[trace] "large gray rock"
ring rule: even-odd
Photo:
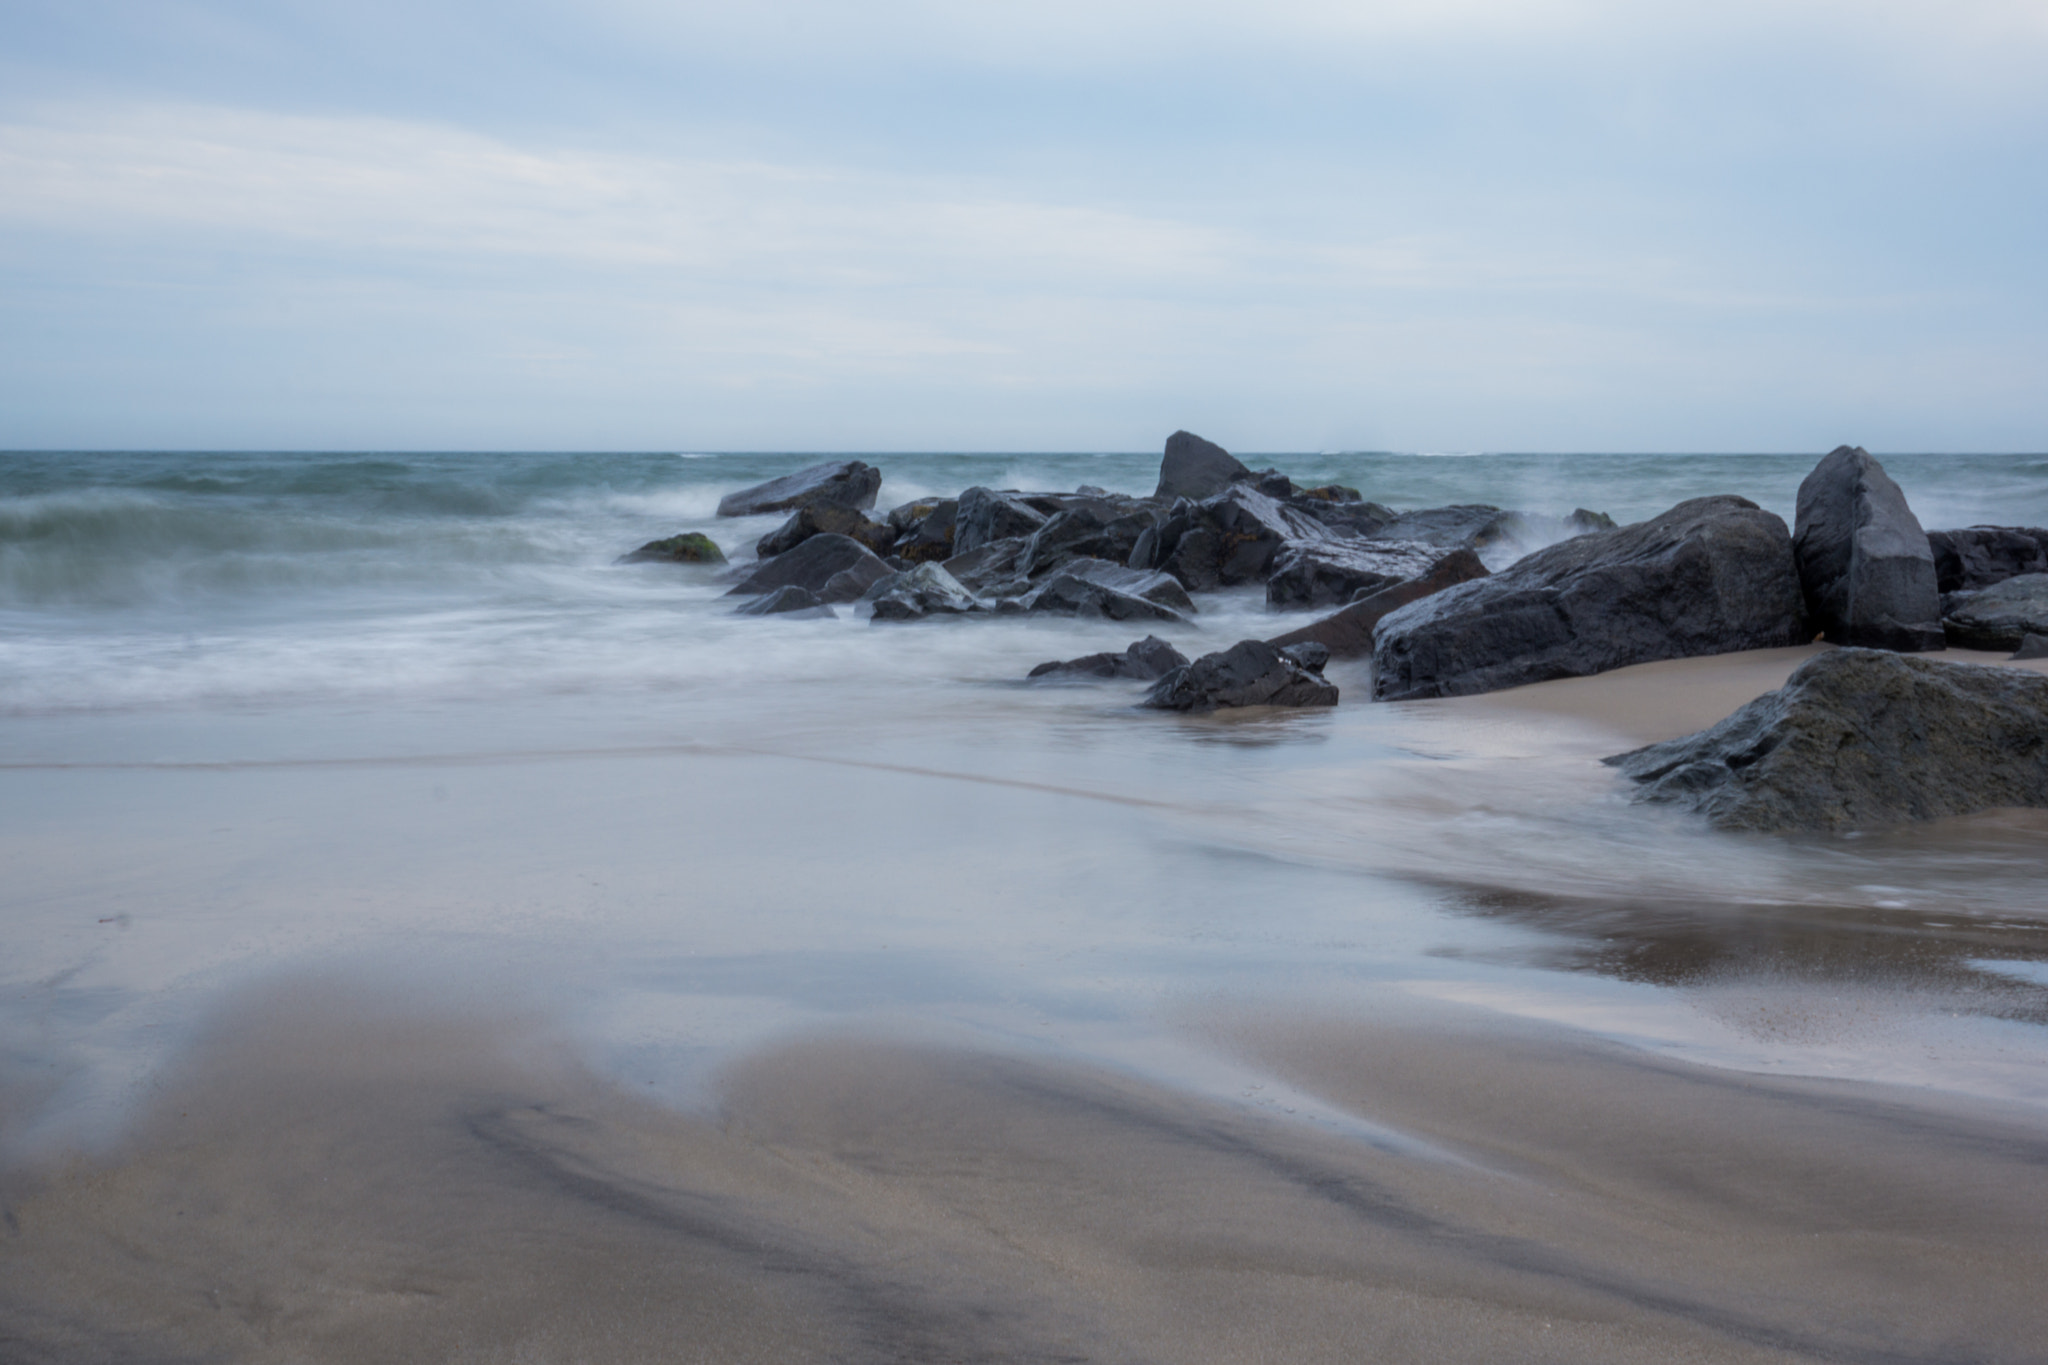
[[[1127,511],[1111,503],[1101,502],[1074,506],[1055,514],[1030,535],[1018,567],[1028,575],[1039,575],[1070,560],[1080,558],[1097,558],[1125,564],[1141,535],[1153,525],[1150,509]]]
[[[1253,472],[1221,447],[1182,429],[1169,437],[1166,443],[1155,497],[1163,499],[1186,498],[1199,501],[1218,495],[1235,482],[1253,477]]]
[[[1718,828],[1761,831],[1850,829],[1963,814],[1994,807],[2048,805],[2048,678],[2023,670],[1912,659],[1870,649],[1837,649],[1803,663],[1780,690],[1754,700],[1706,731],[1606,759],[1641,785],[1636,800],[1670,803],[1704,813]]]
[[[1321,540],[1288,544],[1276,555],[1266,587],[1267,606],[1276,609],[1308,609],[1352,602],[1363,591],[1375,592],[1401,582],[1429,575],[1441,561],[1452,555],[1472,552],[1407,542],[1354,540]]]
[[[995,609],[1005,613],[1029,612],[1102,617],[1109,619],[1182,621],[1195,613],[1194,605],[1178,582],[1166,574],[1132,569],[1102,560],[1082,559],[1065,564],[1021,596],[999,600]]]
[[[1937,590],[1943,594],[1977,590],[2019,575],[2048,572],[2048,529],[2012,527],[1975,526],[1953,530],[1928,532],[1928,540],[1936,568]]]
[[[1237,484],[1215,497],[1198,503],[1176,502],[1148,537],[1141,537],[1128,562],[1137,568],[1156,568],[1171,574],[1192,592],[1264,580],[1283,547],[1292,543],[1331,539],[1331,532],[1314,518],[1288,507],[1247,484]]]
[[[1017,495],[977,486],[965,490],[958,499],[954,531],[954,553],[958,555],[1010,537],[1028,537],[1048,520],[1048,514],[1032,507]]]
[[[955,531],[958,499],[937,499],[910,503],[892,510],[888,515],[888,523],[898,536],[891,550],[898,557],[909,563],[942,562],[955,555]]]
[[[1148,636],[1119,653],[1104,652],[1064,661],[1051,661],[1037,665],[1029,673],[1028,678],[1061,681],[1114,679],[1155,680],[1190,661],[1169,643],[1155,636]]]
[[[788,511],[822,502],[860,509],[873,508],[882,479],[881,471],[860,461],[843,461],[821,464],[729,494],[719,504],[717,515],[731,517]]]
[[[2027,634],[2048,634],[2048,574],[2028,574],[2005,579],[1981,590],[1951,596],[1943,624],[1948,642],[1958,647],[1983,650],[2018,650]]]
[[[1319,643],[1328,649],[1334,658],[1361,657],[1372,653],[1375,628],[1382,619],[1405,605],[1458,584],[1487,576],[1487,571],[1475,552],[1465,548],[1446,552],[1427,574],[1400,582],[1352,602],[1335,613],[1269,641],[1282,647],[1303,643]]]
[[[985,605],[940,565],[927,562],[877,581],[863,597],[872,604],[872,622],[915,620],[937,615],[959,615],[985,610]]]
[[[1944,648],[1935,564],[1926,533],[1912,513],[1903,494],[1875,459],[1861,448],[1841,446],[1822,459],[1802,483],[1797,496],[1794,547],[1810,620],[1831,642],[1909,652]]]
[[[1243,640],[1223,651],[1209,654],[1177,668],[1160,679],[1139,704],[1151,708],[1190,712],[1253,706],[1312,707],[1335,706],[1339,690],[1321,675],[1329,653],[1317,644],[1306,644],[1283,648],[1258,640]]]
[[[1028,590],[1030,585],[1020,566],[1020,561],[1028,541],[1026,537],[1011,537],[986,544],[943,560],[942,566],[972,592],[982,596],[996,598],[1018,595]]]
[[[1386,615],[1375,629],[1375,697],[1383,701],[1472,694],[1656,660],[1804,643],[1809,639],[1789,534],[1780,518],[1737,496],[1692,499],[1649,521],[1578,537],[1531,554],[1492,576],[1445,589]]]
[[[869,587],[892,572],[889,565],[859,543],[844,535],[822,534],[806,539],[788,552],[762,562],[726,595],[760,595],[789,584],[805,587],[827,602],[851,602],[861,597]]]
[[[831,503],[816,503],[799,508],[782,526],[756,541],[756,553],[764,559],[785,553],[805,540],[820,534],[841,534],[856,540],[878,555],[889,553],[897,534],[888,524],[870,519],[859,509]]]

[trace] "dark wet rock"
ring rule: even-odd
[[[2025,670],[1906,658],[1884,651],[1850,648],[1823,653],[1803,664],[1780,690],[1758,698],[1706,731],[1606,759],[1641,785],[1635,799],[1673,804],[1702,813],[1719,828],[1757,831],[1842,830],[1958,815],[1995,807],[2048,806],[2048,678]]]
[[[1337,658],[1363,657],[1372,653],[1374,631],[1381,619],[1403,606],[1450,587],[1487,576],[1487,571],[1475,552],[1464,548],[1446,551],[1427,574],[1380,589],[1315,622],[1273,638],[1270,643],[1283,647],[1303,643],[1319,643]]]
[[[2006,579],[1979,591],[1951,595],[1942,623],[1948,643],[1963,648],[1986,650],[2013,650],[2019,648],[2027,634],[2048,635],[2048,574],[2028,574]]]
[[[937,615],[957,615],[986,610],[986,606],[940,565],[926,562],[877,581],[863,596],[873,605],[873,621],[906,621]]]
[[[1447,556],[1472,552],[1403,542],[1347,540],[1320,540],[1288,544],[1275,559],[1265,588],[1268,607],[1278,609],[1307,609],[1340,605],[1404,581],[1428,575]]]
[[[893,547],[893,553],[908,563],[942,562],[955,554],[955,534],[958,499],[940,499],[909,504],[890,511],[889,522],[897,537]]]
[[[819,595],[807,588],[794,584],[787,584],[771,592],[752,599],[736,608],[733,614],[747,616],[788,615],[797,618],[834,618],[837,614]]]
[[[1798,644],[1809,640],[1789,535],[1781,519],[1736,496],[1692,499],[1649,521],[1571,539],[1535,553],[1492,575],[1437,592],[1387,615],[1377,626],[1374,655],[1376,699],[1396,700],[1472,694],[1656,660]]]
[[[1076,506],[1055,514],[1030,536],[1018,563],[1022,573],[1035,576],[1070,560],[1080,558],[1106,559],[1121,564],[1128,561],[1141,535],[1152,527],[1154,517],[1149,510],[1125,511],[1113,503],[1098,503]]]
[[[1183,430],[1174,433],[1166,442],[1155,497],[1167,500],[1181,498],[1199,501],[1216,496],[1237,481],[1252,477],[1252,471],[1221,447]]]
[[[1172,575],[1193,592],[1263,580],[1281,550],[1291,542],[1329,539],[1331,533],[1318,521],[1246,486],[1238,483],[1216,497],[1198,503],[1178,502],[1162,518],[1149,541],[1133,547],[1132,567],[1157,568]]]
[[[2048,658],[2048,634],[2027,633],[2023,638],[2020,644],[2011,657],[2015,661],[2027,661]]]
[[[1358,503],[1363,500],[1360,490],[1340,485],[1327,485],[1296,489],[1291,498],[1297,502],[1333,504]]]
[[[1287,507],[1312,519],[1338,536],[1374,537],[1380,534],[1398,515],[1394,510],[1379,503],[1355,499],[1343,500],[1325,500],[1315,496],[1320,490],[1308,490],[1286,500]]]
[[[1014,537],[1028,537],[1047,521],[1048,514],[1032,507],[1017,495],[978,486],[964,491],[958,500],[955,520],[954,545],[956,555],[980,548],[998,540]]]
[[[1611,515],[1579,508],[1563,519],[1565,528],[1570,535],[1586,534],[1602,530],[1616,529],[1617,524]]]
[[[646,562],[721,564],[726,562],[726,557],[716,544],[703,534],[692,532],[652,541],[618,558],[615,562],[620,564]]]
[[[1830,642],[1908,652],[1944,648],[1937,577],[1929,540],[1898,487],[1873,457],[1858,447],[1841,446],[1822,459],[1802,483],[1798,492],[1794,546],[1809,617]]]
[[[1024,537],[1012,537],[993,542],[943,560],[943,567],[971,591],[983,597],[1013,596],[1028,590],[1030,585],[1019,564],[1029,539]]]
[[[766,593],[789,583],[811,589],[825,602],[849,602],[860,598],[871,585],[893,572],[884,561],[848,536],[826,533],[809,538],[784,554],[763,561],[727,595],[754,595]]]
[[[889,552],[896,538],[894,530],[885,523],[872,520],[858,509],[830,503],[818,503],[799,508],[782,526],[756,541],[756,553],[764,559],[785,553],[816,534],[838,534],[850,537],[879,555]]]
[[[1944,594],[1980,589],[2019,575],[2048,572],[2048,529],[2013,527],[1975,526],[1962,529],[1928,532],[1928,540],[1936,567],[1937,590]]]
[[[1005,613],[1030,612],[1101,617],[1118,620],[1154,619],[1180,622],[1196,612],[1193,603],[1179,583],[1167,574],[1133,569],[1102,560],[1080,559],[1067,563],[1020,596],[1000,600],[995,609]]]
[[[1148,636],[1119,653],[1097,653],[1066,661],[1053,661],[1037,665],[1030,672],[1029,678],[1054,680],[1111,679],[1155,680],[1190,661],[1168,642],[1153,636]]]
[[[1489,505],[1453,505],[1409,511],[1398,515],[1374,533],[1378,538],[1454,548],[1465,548],[1482,551],[1498,542],[1515,539],[1522,519],[1520,514]]]
[[[859,509],[872,508],[882,481],[881,471],[860,461],[841,461],[818,465],[729,494],[719,504],[717,515],[731,517],[797,510],[803,506],[827,503]]]
[[[1209,654],[1177,668],[1160,679],[1139,704],[1146,707],[1187,712],[1254,706],[1308,707],[1333,706],[1338,703],[1338,689],[1321,675],[1329,652],[1318,644],[1309,643],[1282,648],[1260,640],[1243,640],[1223,651]]]

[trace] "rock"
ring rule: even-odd
[[[1152,527],[1151,511],[1124,512],[1112,504],[1079,505],[1055,514],[1032,534],[1018,561],[1018,568],[1027,575],[1037,575],[1068,560],[1079,558],[1107,559],[1119,564],[1126,563],[1141,535]]]
[[[1161,499],[1187,498],[1193,501],[1201,501],[1218,495],[1235,482],[1252,477],[1252,471],[1221,447],[1182,429],[1166,440],[1159,481],[1154,496]]]
[[[964,490],[958,501],[955,520],[954,549],[957,555],[1009,537],[1028,537],[1047,521],[1047,514],[1031,507],[1016,495],[977,486]]]
[[[956,498],[907,504],[891,511],[887,520],[898,536],[893,548],[895,554],[909,563],[942,562],[955,555],[955,527],[959,503]]]
[[[1398,516],[1392,509],[1381,504],[1352,498],[1348,500],[1326,499],[1315,496],[1324,490],[1310,488],[1286,500],[1286,507],[1310,518],[1340,536],[1372,537],[1377,535]],[[1339,490],[1352,494],[1356,490]]]
[[[993,542],[943,560],[943,567],[973,593],[986,597],[1014,596],[1028,590],[1030,584],[1017,565],[1028,542],[1024,537],[1013,537]]]
[[[785,553],[761,562],[729,595],[758,595],[791,583],[807,588],[826,602],[848,602],[858,599],[871,585],[892,572],[887,563],[848,536],[828,533],[811,537]]]
[[[877,581],[864,596],[873,606],[873,622],[914,620],[933,615],[956,615],[985,610],[985,605],[939,564],[924,563]]]
[[[878,469],[859,461],[827,462],[729,494],[719,504],[718,515],[733,517],[794,510],[819,503],[829,503],[858,509],[872,508],[883,477]]]
[[[1001,599],[995,609],[1003,613],[1042,612],[1063,615],[1099,616],[1117,620],[1150,619],[1181,621],[1195,612],[1194,605],[1178,582],[1166,574],[1132,569],[1103,560],[1079,559],[1064,565],[1020,597]]]
[[[702,533],[685,533],[652,541],[618,558],[615,563],[655,562],[721,564],[726,562],[726,557],[716,544]]]
[[[1265,590],[1269,609],[1297,609],[1332,606],[1356,600],[1361,592],[1370,593],[1428,574],[1449,555],[1472,553],[1404,542],[1337,540],[1291,543],[1276,556]]]
[[[1636,800],[1676,804],[1702,813],[1719,828],[1761,831],[1850,829],[1963,814],[1995,807],[2048,805],[2048,678],[2023,670],[1904,658],[1885,651],[1845,648],[1818,655],[1798,668],[1781,690],[1759,697],[1706,731],[1605,759],[1641,785]]]
[[[1943,624],[1947,643],[1963,648],[1987,650],[2013,650],[2020,647],[2028,633],[2048,635],[2048,574],[2029,574],[2008,578],[1981,590],[1952,596]]]
[[[810,589],[794,584],[786,584],[771,592],[742,604],[734,610],[734,615],[749,616],[788,615],[797,618],[835,618],[837,613]]]
[[[1899,489],[1876,460],[1860,448],[1841,446],[1822,459],[1802,483],[1798,492],[1794,546],[1809,617],[1830,642],[1910,652],[1944,648],[1937,577],[1928,538]]]
[[[1313,623],[1274,638],[1269,642],[1282,647],[1303,643],[1320,643],[1338,658],[1362,657],[1372,653],[1374,631],[1379,622],[1394,610],[1449,587],[1487,576],[1487,570],[1474,552],[1465,548],[1447,551],[1426,574],[1378,590]]]
[[[1243,640],[1223,651],[1209,654],[1177,668],[1160,679],[1139,704],[1151,708],[1190,712],[1261,705],[1294,707],[1336,706],[1339,690],[1320,675],[1329,653],[1319,645],[1311,643],[1282,648],[1259,640]]]
[[[1042,663],[1033,668],[1028,676],[1034,679],[1132,679],[1150,681],[1188,663],[1188,659],[1169,643],[1153,635],[1129,645],[1122,653],[1098,653],[1071,660]]]
[[[1376,538],[1482,551],[1498,542],[1514,539],[1522,515],[1489,505],[1453,505],[1437,508],[1419,509],[1398,515],[1375,532]]]
[[[2018,648],[2011,657],[2015,662],[2048,658],[2048,634],[2027,633],[2023,638]]]
[[[1290,500],[1296,502],[1337,504],[1362,502],[1362,495],[1358,489],[1333,484],[1321,486],[1297,489]]]
[[[1595,531],[1616,529],[1617,524],[1610,515],[1579,508],[1562,520],[1569,535],[1587,534]]]
[[[1200,503],[1177,502],[1161,520],[1149,542],[1135,544],[1130,562],[1133,568],[1157,568],[1171,574],[1192,592],[1262,580],[1284,545],[1296,541],[1309,542],[1331,538],[1328,529],[1308,515],[1296,511],[1242,483]]]
[[[1376,626],[1374,658],[1376,699],[1398,700],[1479,693],[1555,678],[1591,674],[1640,662],[1805,643],[1809,638],[1789,536],[1782,520],[1737,496],[1692,499],[1649,521],[1571,539],[1532,554],[1491,576],[1444,589],[1389,614]]]
[[[778,529],[760,538],[756,543],[757,554],[764,559],[784,553],[813,536],[820,534],[841,534],[854,539],[878,555],[889,552],[896,538],[894,530],[887,523],[871,520],[858,509],[830,503],[818,503],[801,507]]]
[[[1937,590],[1944,594],[1983,588],[2019,575],[2048,572],[2048,529],[1984,526],[1927,533],[1936,568]]]

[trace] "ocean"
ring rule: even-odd
[[[800,453],[14,453],[0,454],[0,1266],[0,1342],[24,1359],[1294,1359],[2023,1358],[2042,1337],[2039,1161],[2048,1158],[2048,820],[2008,811],[1859,839],[1735,837],[1631,804],[1600,756],[1702,726],[1777,683],[1812,648],[1657,665],[1484,698],[1374,706],[1364,664],[1333,664],[1336,709],[1184,718],[1134,709],[1137,685],[1026,685],[1033,664],[1129,644],[1132,626],[1041,617],[914,622],[736,617],[719,569],[615,561],[651,538],[702,530],[737,563],[781,517],[717,518],[721,495],[824,458]],[[1809,454],[1269,454],[1243,458],[1403,509],[1460,502],[1638,520],[1699,494],[1739,493],[1790,520]],[[970,486],[1151,492],[1157,454],[878,454],[881,508]],[[2048,455],[1885,455],[1925,526],[2048,525]],[[1239,588],[1161,633],[1190,656],[1304,621]]]

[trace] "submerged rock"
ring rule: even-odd
[[[956,615],[985,610],[985,605],[939,564],[925,563],[877,581],[864,596],[873,606],[873,621],[906,621],[936,615]]]
[[[1798,644],[1809,640],[1789,534],[1782,520],[1740,497],[1720,496],[1690,500],[1649,521],[1579,537],[1531,554],[1496,574],[1431,594],[1384,617],[1375,631],[1375,697],[1381,701],[1465,695],[1656,660]]]
[[[1210,654],[1178,667],[1161,678],[1139,704],[1144,707],[1189,712],[1252,706],[1310,707],[1333,706],[1338,703],[1338,689],[1321,675],[1330,654],[1314,642],[1282,648],[1260,640],[1243,640],[1223,651]]]
[[[1155,497],[1162,499],[1185,498],[1199,502],[1221,493],[1233,483],[1253,477],[1252,471],[1221,447],[1184,430],[1175,432],[1166,442]]]
[[[814,504],[828,503],[859,509],[872,508],[882,481],[881,471],[858,460],[820,464],[729,494],[719,503],[719,516],[733,517],[787,511]]]
[[[1169,575],[1130,568],[1103,560],[1079,559],[1067,563],[1021,596],[998,601],[996,609],[1004,613],[1041,612],[1063,615],[1098,616],[1116,620],[1152,619],[1180,622],[1196,612],[1193,603],[1179,583]]]
[[[1427,576],[1445,557],[1472,552],[1397,541],[1320,540],[1290,544],[1275,557],[1266,587],[1267,605],[1276,609],[1302,609],[1331,606],[1354,601],[1363,592],[1375,592],[1411,579]]]
[[[1980,589],[2019,575],[2048,572],[2048,529],[2013,527],[1975,526],[1961,529],[1929,532],[1927,537],[1936,568],[1937,590],[1943,594]]]
[[[751,616],[788,615],[799,618],[834,618],[837,614],[819,595],[807,588],[794,584],[787,584],[765,595],[755,598],[735,608],[733,615]]]
[[[1399,608],[1450,587],[1487,576],[1487,570],[1476,554],[1468,549],[1456,549],[1445,553],[1427,573],[1380,589],[1311,624],[1273,638],[1270,643],[1283,647],[1304,643],[1317,643],[1327,648],[1333,657],[1348,658],[1369,655],[1373,650],[1374,631],[1380,621]]]
[[[1822,459],[1802,483],[1798,492],[1794,546],[1809,617],[1830,642],[1911,652],[1944,648],[1937,577],[1929,540],[1898,487],[1874,458],[1861,448],[1841,446]]]
[[[1824,653],[1804,663],[1780,690],[1758,698],[1706,731],[1605,759],[1641,785],[1635,799],[1679,805],[1700,812],[1719,828],[1756,831],[1841,830],[1958,815],[1995,807],[2048,805],[2048,678],[2023,670],[1904,658],[1886,651],[1850,648]]]
[[[1952,597],[1942,622],[1948,642],[1958,647],[1985,650],[2013,650],[2019,648],[2028,634],[2048,635],[2048,574],[2028,574],[2006,579],[1978,591],[1959,594]]]
[[[840,534],[856,540],[878,555],[888,553],[897,535],[886,523],[873,521],[858,509],[831,503],[817,503],[800,508],[778,529],[760,538],[756,543],[756,553],[764,559],[785,553],[813,536],[821,534]]]
[[[652,541],[618,558],[615,564],[647,562],[721,564],[726,562],[726,556],[707,535],[692,532]]]
[[[1027,676],[1033,679],[1070,680],[1087,679],[1114,679],[1155,680],[1190,661],[1173,646],[1155,636],[1148,636],[1119,653],[1104,652],[1064,661],[1052,661],[1036,665]]]
[[[761,562],[745,579],[727,593],[732,596],[764,594],[789,583],[808,588],[826,602],[851,602],[862,596],[874,583],[892,572],[888,564],[848,536],[828,533],[813,536],[782,555]]]

